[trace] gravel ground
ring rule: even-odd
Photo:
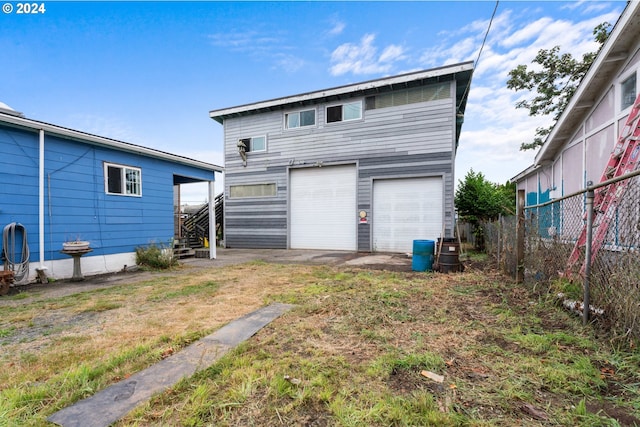
[[[76,282],[68,280],[58,280],[49,284],[32,283],[25,285],[15,286],[10,289],[9,295],[14,295],[20,293],[30,293],[27,297],[19,299],[10,299],[0,297],[0,306],[15,306],[43,299],[56,298],[81,292],[105,288],[126,282],[141,281],[151,278],[155,275],[173,275],[178,276],[184,273],[195,269],[216,268],[258,260],[262,260],[266,262],[326,265],[345,265],[376,269],[385,269],[397,271],[411,271],[411,257],[406,254],[398,254],[364,253],[341,251],[297,250],[259,249],[225,249],[217,248],[217,259],[191,258],[180,260],[181,268],[172,271],[152,272],[134,268],[127,271],[94,276],[86,276],[84,281]]]

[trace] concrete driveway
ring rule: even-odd
[[[277,263],[294,263],[316,265],[382,266],[386,265],[393,269],[397,267],[406,267],[411,268],[411,258],[407,254],[375,253],[324,250],[280,249],[235,249],[217,248],[217,259],[213,260],[198,258],[189,258],[180,261],[186,266],[203,267],[210,267],[223,266],[258,260]]]

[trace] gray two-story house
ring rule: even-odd
[[[454,162],[474,64],[467,62],[453,65],[234,107],[210,111],[210,117],[224,125],[225,177],[225,243],[227,247],[240,248],[325,249],[358,251],[411,252],[413,240],[451,237],[454,223]]]

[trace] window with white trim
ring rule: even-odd
[[[633,74],[622,82],[620,86],[621,98],[621,110],[624,110],[629,107],[632,106],[636,98],[636,73],[634,72]]]
[[[105,191],[108,194],[132,196],[141,196],[141,169],[139,168],[109,163],[104,163]]]
[[[311,126],[315,126],[315,109],[308,110],[304,110],[285,114],[285,128],[290,129]]]
[[[358,120],[362,118],[362,102],[360,101],[353,102],[339,105],[330,106],[326,108],[326,122],[329,123],[354,120]]]
[[[266,136],[260,136],[258,137],[244,138],[240,141],[245,144],[245,152],[262,152],[266,151]]]

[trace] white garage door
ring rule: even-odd
[[[297,249],[321,249],[356,250],[356,218],[357,214],[356,205],[356,170],[355,165],[291,170],[290,179],[290,247]]]
[[[373,250],[384,252],[412,252],[413,246],[413,240],[436,240],[442,234],[443,214],[443,183],[441,177],[398,179],[375,180],[373,186]]]

